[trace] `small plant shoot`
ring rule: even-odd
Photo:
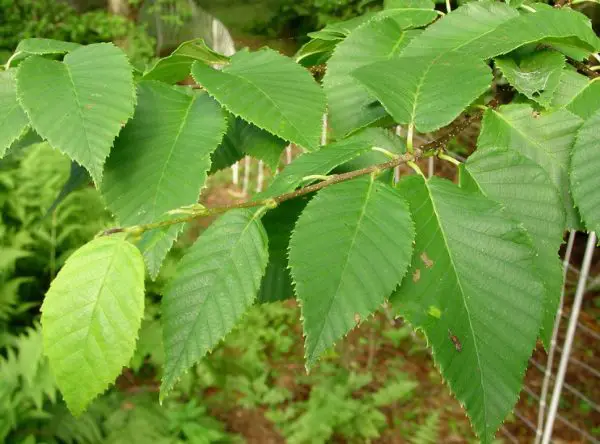
[[[465,411],[480,442],[489,444],[518,399],[527,363],[539,339],[547,348],[563,284],[559,252],[566,229],[600,231],[600,92],[597,67],[600,42],[586,16],[569,8],[539,3],[472,1],[444,14],[435,10],[433,1],[390,1],[382,11],[316,32],[295,57],[287,57],[271,49],[241,50],[229,58],[213,51],[200,41],[184,43],[177,51],[140,73],[120,49],[109,43],[82,45],[43,39],[25,39],[0,72],[0,157],[19,150],[19,139],[32,132],[87,171],[118,223],[72,254],[54,280],[42,306],[43,345],[55,378],[69,409],[77,415],[110,386],[133,357],[144,311],[144,285],[156,277],[166,256],[188,222],[208,216],[217,217],[182,258],[163,295],[161,326],[166,358],[159,398],[164,401],[182,376],[226,337],[253,304],[283,299],[293,292],[301,307],[306,369],[319,365],[319,358],[385,304],[426,336],[438,371]],[[273,166],[288,143],[297,146],[301,155],[271,177],[265,190],[249,199],[222,208],[197,203],[209,175],[248,154]],[[448,143],[466,128],[479,127],[476,151],[459,162],[448,150]],[[456,175],[426,177],[422,170],[431,156]],[[285,278],[285,286],[272,284],[275,271]],[[419,145],[423,133],[433,142]]]

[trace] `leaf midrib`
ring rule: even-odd
[[[366,213],[366,208],[371,196],[373,186],[375,182],[373,176],[370,176],[369,186],[365,194],[365,199],[362,207],[360,211],[360,215],[357,221],[355,230],[351,242],[344,259],[344,264],[337,287],[333,295],[330,299],[326,309],[326,317],[322,322],[317,337],[316,344],[320,343],[325,326],[327,323],[326,321],[329,317],[331,308],[334,302],[337,297],[346,272],[347,267],[349,262],[350,254],[353,249],[357,237],[360,230],[361,223]],[[312,357],[310,359],[312,362]]]
[[[465,298],[465,294],[459,276],[448,242],[444,229],[433,195],[429,186],[429,180],[423,179],[431,202],[433,211],[437,219],[440,231],[450,262],[453,271],[461,294],[461,300],[466,311],[469,324],[469,326],[475,349],[475,353],[477,360],[477,364],[479,368],[479,376],[482,394],[483,413],[484,425],[486,432],[488,428],[485,385],[483,379],[483,367],[481,363],[476,336],[474,330],[468,305]]]
[[[199,310],[199,314],[195,318],[194,322],[185,338],[183,347],[180,353],[178,353],[176,360],[169,368],[171,371],[165,368],[165,374],[164,378],[167,379],[168,374],[169,383],[165,385],[169,390],[174,384],[172,373],[175,373],[175,369],[179,368],[181,360],[185,350],[187,350],[190,338],[195,331],[202,313]],[[244,228],[241,230],[240,234],[231,247],[230,251],[236,250],[249,227],[255,223],[255,217],[251,217],[246,223]],[[222,267],[215,272],[214,277],[210,285],[211,289],[219,279],[222,269]],[[213,297],[210,293],[200,305],[205,305],[208,300]],[[227,256],[231,258],[231,255]]]
[[[166,160],[164,164],[158,181],[155,188],[154,196],[152,204],[152,221],[154,221],[156,214],[156,210],[159,191],[162,183],[165,177],[166,171],[168,167],[176,146],[177,146],[179,139],[187,122],[188,117],[193,106],[198,96],[194,95],[189,102],[189,103],[183,117],[180,122],[179,128],[171,146]]]
[[[87,121],[83,114],[82,108],[78,93],[73,79],[72,74],[69,68],[71,66],[67,63],[69,62],[71,53],[68,53],[62,65],[67,73],[70,82],[72,87],[73,94],[77,107],[77,112],[83,124],[81,126],[85,137],[85,141],[87,146],[88,154],[91,156],[90,161],[95,164],[93,157],[92,148],[89,139],[87,131]],[[97,179],[101,180],[102,173],[100,170],[100,177]],[[91,176],[96,176],[93,172]],[[95,170],[96,165],[93,165]]]

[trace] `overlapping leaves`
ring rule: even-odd
[[[201,85],[218,101],[232,113],[284,139],[295,143],[307,149],[315,149],[319,146],[322,116],[325,110],[325,101],[323,92],[311,77],[309,73],[290,60],[272,50],[266,48],[256,52],[240,51],[231,57],[231,63],[219,71],[197,62],[192,66],[192,76]]]
[[[418,131],[427,132],[435,130],[449,123],[485,91],[491,82],[491,75],[483,61],[509,52],[523,45],[551,38],[557,41],[566,39],[588,54],[598,49],[599,41],[588,25],[589,21],[582,15],[573,11],[540,8],[537,12],[524,15],[504,4],[495,2],[471,2],[447,15],[410,42],[397,58],[387,62],[378,62],[358,69],[352,74],[371,91],[398,123],[413,125]],[[444,87],[449,78],[460,79],[452,88]]]
[[[205,93],[189,92],[160,83],[143,81],[138,86],[138,104],[134,118],[124,129],[118,139],[107,163],[102,192],[110,208],[124,225],[134,225],[156,221],[171,209],[196,203],[211,163],[211,154],[221,141],[226,125],[223,113],[217,103]],[[163,232],[146,234],[142,240],[141,245],[151,276],[156,275],[165,256],[182,226],[174,226]]]

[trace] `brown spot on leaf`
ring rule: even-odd
[[[434,263],[428,256],[426,252],[422,252],[424,253],[421,253],[420,257],[424,264],[427,268],[431,268],[434,264]]]
[[[354,319],[357,324],[359,324],[361,320],[361,317],[359,313],[355,313],[354,315]]]
[[[419,281],[421,276],[421,274],[420,269],[416,269],[413,274],[412,277],[413,282],[415,283]]]

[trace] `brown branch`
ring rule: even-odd
[[[586,64],[570,57],[567,57],[570,64],[571,64],[579,71],[583,74],[592,79],[600,77],[600,73],[597,72],[593,70]]]
[[[304,195],[318,191],[324,188],[362,176],[370,174],[376,174],[382,171],[394,168],[400,165],[415,161],[421,158],[434,155],[441,149],[453,138],[482,116],[483,111],[479,110],[467,118],[456,120],[441,137],[414,150],[414,153],[407,153],[400,155],[389,161],[348,172],[329,176],[326,180],[300,188],[294,191],[286,193],[270,198],[254,200],[231,204],[220,207],[208,208],[202,207],[185,215],[151,223],[127,227],[119,227],[108,229],[100,233],[99,237],[117,233],[124,233],[139,235],[147,231],[181,223],[186,223],[198,218],[221,214],[234,209],[240,209],[258,207],[274,208],[281,203]],[[492,108],[498,105],[495,100],[489,103]]]

